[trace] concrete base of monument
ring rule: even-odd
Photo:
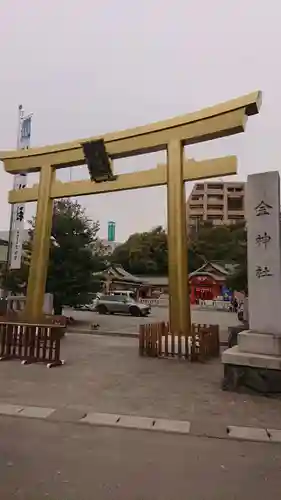
[[[259,354],[273,356],[281,356],[281,335],[277,334],[261,333],[250,330],[245,330],[238,333],[238,339],[239,351],[243,353]]]
[[[224,375],[222,385],[223,390],[234,391],[239,391],[239,389],[248,388],[264,394],[281,393],[281,356],[267,354],[247,352],[241,352],[240,341],[238,345],[233,347],[223,352],[222,357],[222,362],[224,366]]]

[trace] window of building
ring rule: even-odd
[[[239,186],[241,187],[228,187],[228,192],[237,193],[242,193],[244,189],[242,188],[244,187]]]
[[[191,200],[194,201],[198,201],[203,200],[203,195],[192,195]]]
[[[229,215],[228,218],[230,220],[244,220],[244,215],[238,214],[236,215]]]
[[[195,205],[191,203],[190,205],[190,209],[199,209],[197,210],[203,209],[203,203],[201,204],[195,204]]]
[[[223,201],[223,195],[217,194],[211,194],[213,195],[208,195],[207,199],[211,202],[212,201]]]
[[[229,211],[239,211],[243,210],[243,199],[242,197],[238,197],[236,198],[228,198],[227,203],[227,207]]]
[[[223,205],[219,204],[211,204],[213,205],[208,205],[207,208],[209,210],[223,210]]]
[[[212,221],[219,220],[219,221],[223,220],[223,215],[208,215],[207,218],[207,220]]]
[[[201,215],[192,215],[191,214],[190,219],[195,220],[203,220],[203,216]]]
[[[220,190],[224,189],[223,188],[223,185],[222,184],[218,184],[212,183],[213,184],[208,184],[207,187],[207,189]]]

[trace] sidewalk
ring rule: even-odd
[[[281,478],[280,474],[281,446],[267,443],[221,439],[214,439],[189,435],[172,434],[154,431],[104,427],[43,419],[0,416],[1,459],[0,464],[0,498],[4,500],[101,500],[176,500],[249,500],[280,499]]]
[[[185,361],[152,359],[138,357],[138,339],[94,336],[79,334],[70,334],[62,341],[62,358],[67,361],[64,366],[48,370],[44,365],[22,365],[17,361],[3,361],[0,365],[0,404],[49,408],[64,411],[77,411],[84,414],[95,413],[149,417],[153,419],[183,420],[191,423],[191,428],[194,433],[209,435],[214,428],[225,429],[230,426],[251,427],[266,429],[281,429],[281,400],[262,397],[257,395],[223,392],[220,388],[223,370],[219,360],[203,364],[192,364]]]

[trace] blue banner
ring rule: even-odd
[[[232,292],[232,291],[225,286],[223,286],[222,289],[222,293],[224,300],[228,301],[232,300],[233,293]]]

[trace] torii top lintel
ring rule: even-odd
[[[238,98],[192,113],[128,130],[111,133],[100,136],[104,139],[107,152],[114,159],[163,150],[171,140],[177,139],[185,145],[192,144],[227,136],[245,131],[246,117],[259,113],[261,102],[261,92],[257,91]],[[71,142],[38,148],[33,148],[25,150],[0,151],[0,158],[4,163],[4,167],[7,172],[12,174],[38,171],[44,165],[50,165],[60,168],[82,164],[85,162],[83,151],[81,144],[89,140],[93,140],[99,137],[79,140]]]

